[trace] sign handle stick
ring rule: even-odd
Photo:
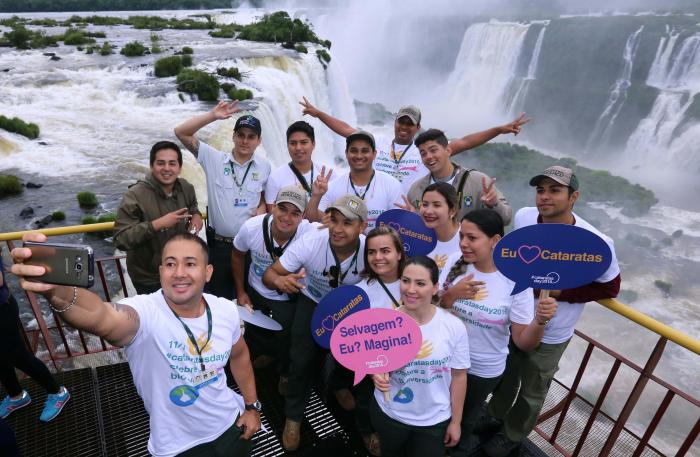
[[[541,289],[540,292],[539,296],[539,300],[543,300],[548,298],[549,297],[549,293],[550,291],[545,289]]]
[[[390,402],[391,398],[390,397],[390,391],[383,391],[384,399],[386,402]],[[385,381],[389,382],[389,375],[390,374],[386,373],[382,375]]]

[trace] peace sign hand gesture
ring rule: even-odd
[[[303,103],[301,100],[299,103],[303,108],[303,114],[318,118],[318,117],[321,112],[321,111],[310,103],[306,97],[303,97]]]
[[[526,118],[526,113],[522,112],[519,117],[511,122],[506,124],[499,127],[499,134],[506,134],[511,133],[515,135],[519,134],[522,128],[522,126],[530,122],[533,118]]]
[[[498,202],[498,195],[495,186],[496,179],[492,178],[489,184],[487,186],[487,178],[482,176],[482,187],[481,200],[486,207],[491,208],[495,207]]]
[[[312,188],[312,196],[323,196],[327,192],[330,179],[332,175],[333,170],[329,168],[328,174],[325,173],[327,167],[323,166],[321,170],[320,174],[313,183]]]
[[[217,120],[221,120],[229,118],[234,114],[241,111],[238,107],[238,100],[231,101],[233,102],[220,101],[212,111]]]

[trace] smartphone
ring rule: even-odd
[[[92,247],[85,245],[80,245],[53,243],[24,242],[23,247],[29,248],[32,252],[31,258],[25,264],[41,266],[46,267],[46,273],[40,277],[34,278],[38,281],[54,284],[90,288],[94,283],[94,253]]]

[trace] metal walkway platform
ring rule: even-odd
[[[58,381],[70,390],[71,398],[60,415],[51,423],[45,424],[38,421],[47,394],[32,379],[25,379],[21,383],[33,399],[30,405],[11,414],[6,420],[15,431],[19,447],[25,457],[46,456],[96,457],[149,456],[146,446],[149,432],[148,416],[132,382],[131,374],[126,363],[74,370],[56,374]],[[367,456],[360,437],[354,432],[352,416],[335,405],[334,400],[325,405],[315,391],[305,412],[305,419],[302,425],[300,450],[290,455],[309,457],[331,456],[336,457]],[[256,372],[259,395],[264,407],[262,420],[269,432],[260,431],[254,437],[253,457],[287,455],[280,444],[284,424],[283,399],[277,392],[277,379],[273,374],[263,370]],[[520,450],[520,456],[540,457],[545,455],[529,441]]]

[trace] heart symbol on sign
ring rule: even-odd
[[[330,332],[332,332],[334,328],[335,324],[335,321],[331,315],[328,315],[322,322],[322,327],[326,330]]]
[[[387,225],[392,228],[398,232],[400,231],[401,225],[395,222],[389,222]]]
[[[518,250],[518,255],[522,261],[528,264],[533,262],[540,256],[541,252],[541,248],[538,246],[534,246],[522,245]]]

